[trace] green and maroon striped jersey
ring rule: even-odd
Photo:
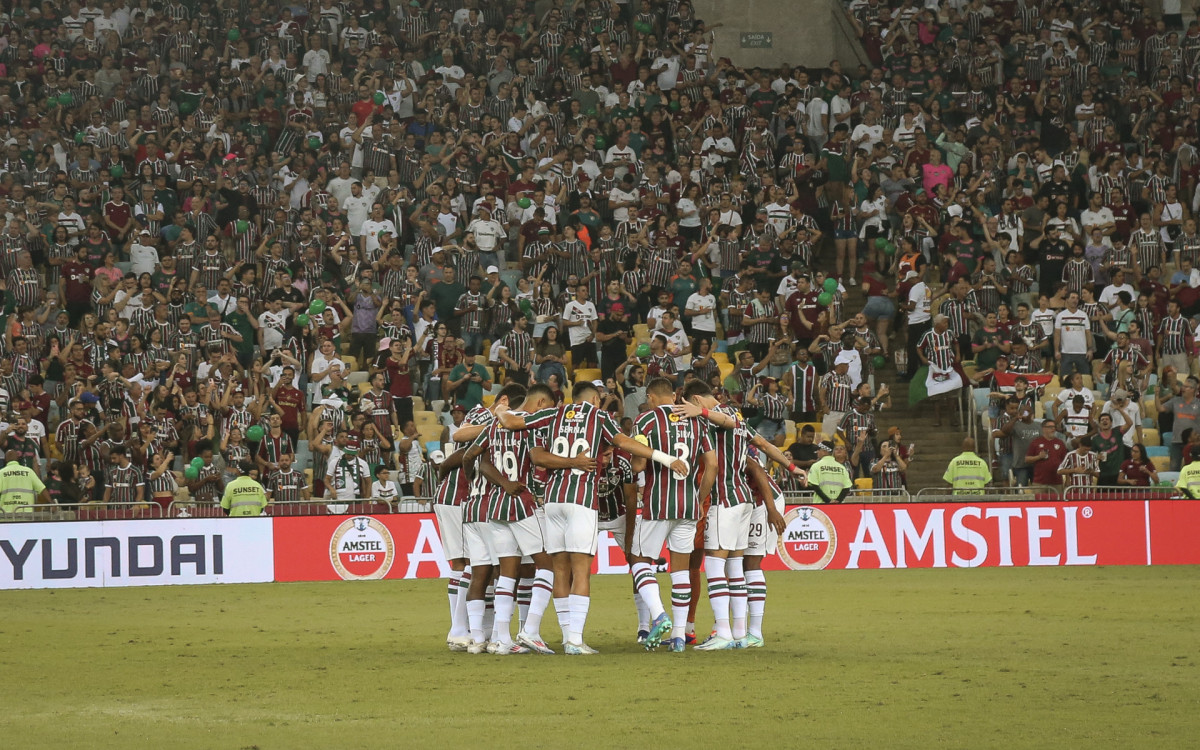
[[[619,519],[626,514],[625,495],[625,485],[635,483],[636,477],[632,468],[631,456],[623,451],[615,450],[610,463],[599,468],[600,474],[597,500],[598,518],[601,522]]]
[[[532,415],[517,412],[513,413],[525,417],[526,429],[518,431],[507,430],[497,420],[480,436],[485,453],[500,472],[510,481],[525,483],[529,481],[533,472],[531,449],[540,443],[543,428],[554,414],[554,409],[547,409]],[[483,503],[486,508],[486,520],[514,522],[522,520],[534,513],[535,505],[532,493],[526,491],[519,497],[511,496],[498,485],[487,483],[480,473],[475,480],[484,496]]]
[[[541,444],[547,447],[552,454],[562,457],[575,457],[584,453],[598,459],[607,445],[611,443],[619,433],[619,427],[611,414],[589,403],[558,406],[542,431]],[[589,472],[579,469],[549,469],[545,493],[545,502],[578,504],[596,511],[599,485],[598,472]]]
[[[470,488],[470,484],[463,469],[459,467],[454,469],[447,473],[438,486],[434,496],[434,504],[447,505],[463,505],[467,499]],[[485,407],[478,405],[471,410],[464,418],[463,425],[489,425],[496,417]],[[459,447],[465,449],[470,444]]]
[[[701,513],[698,464],[699,456],[712,450],[707,428],[697,419],[682,417],[674,413],[670,405],[664,405],[643,413],[636,422],[635,434],[645,437],[648,446],[688,461],[691,468],[688,476],[682,479],[676,477],[670,468],[654,462],[648,462],[648,476],[642,504],[643,519],[652,520],[698,520]]]
[[[739,412],[733,407],[720,405],[711,409],[735,418],[735,427],[724,429],[708,421],[708,436],[717,456],[716,478],[713,488],[713,501],[724,507],[731,507],[752,501],[752,492],[749,482],[742,467],[752,440],[757,434],[744,420]]]

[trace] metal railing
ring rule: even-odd
[[[889,489],[852,488],[847,495],[843,502],[848,503],[896,503],[911,502],[912,498],[909,492],[905,488]],[[813,492],[805,490],[794,490],[785,492],[785,502],[790,505],[801,504],[818,504],[824,502],[816,497]]]
[[[9,522],[50,521],[130,520],[160,519],[166,517],[163,507],[156,503],[120,502],[92,502],[69,505],[56,505],[38,504],[17,506],[11,511],[0,511],[0,521]]]
[[[1155,500],[1182,499],[1179,491],[1172,486],[1150,486],[1146,487],[1130,486],[1099,486],[1095,487],[1066,487],[1062,494],[1064,501]]]
[[[1061,501],[1061,488],[1049,486],[1036,486],[1023,487],[989,486],[976,490],[954,490],[948,487],[928,487],[920,489],[914,497],[914,502],[962,502],[983,501],[994,502],[1017,501]]]

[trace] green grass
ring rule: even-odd
[[[0,737],[4,747],[166,748],[549,747],[679,748],[708,747],[1195,747],[1200,736],[1197,587],[1200,567],[771,573],[764,650],[731,652],[645,653],[632,643],[633,617],[627,577],[596,579],[588,641],[604,653],[593,658],[469,656],[445,651],[445,585],[434,581],[145,588],[141,589],[2,592]],[[552,612],[543,631],[551,642],[558,636]],[[706,600],[701,605],[702,629],[711,616]]]

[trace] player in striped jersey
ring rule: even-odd
[[[522,645],[514,644],[510,631],[518,575],[522,557],[531,556],[537,569],[535,576],[554,585],[550,558],[545,554],[542,532],[535,513],[536,502],[526,484],[533,471],[531,451],[540,437],[538,430],[548,424],[553,413],[554,395],[546,385],[538,384],[529,390],[520,406],[533,412],[509,415],[506,408],[497,410],[497,419],[466,451],[464,463],[479,459],[479,473],[463,508],[464,538],[471,561],[473,576],[467,599],[467,608],[472,640],[467,653],[520,654],[535,650],[541,653],[553,654],[540,637],[540,624],[548,599],[540,596],[532,601],[522,633]],[[495,588],[495,616],[490,645],[485,639],[483,624],[486,584],[496,566],[500,571]],[[554,467],[595,471],[595,459],[582,454],[575,457],[554,457]],[[511,429],[504,424],[509,416],[519,417],[527,429]]]
[[[776,447],[749,427],[734,408],[720,405],[704,382],[694,381],[685,386],[682,403],[674,407],[674,413],[692,419],[698,418],[708,423],[708,437],[716,455],[716,471],[713,489],[714,501],[708,510],[704,534],[704,566],[715,623],[715,635],[696,648],[703,650],[722,650],[740,647],[741,641],[746,635],[746,599],[742,556],[747,547],[754,499],[751,485],[743,468],[751,445],[756,446],[799,477],[806,474]]]
[[[687,462],[665,452],[658,455],[651,448],[621,433],[612,414],[599,408],[600,394],[593,384],[584,381],[575,386],[573,403],[533,414],[528,421],[516,415],[501,413],[498,418],[504,427],[519,430],[542,423],[542,434],[534,438],[531,457],[534,463],[549,470],[545,493],[545,543],[554,563],[554,599],[561,623],[564,610],[568,613],[565,652],[574,655],[591,654],[596,652],[585,644],[582,637],[590,605],[590,577],[598,530],[599,475],[568,464],[579,457],[596,459],[611,444],[637,458],[663,461],[675,471],[686,475],[688,468]],[[535,649],[520,634],[517,640]]]
[[[762,467],[758,451],[753,447],[749,450],[745,465],[754,493],[754,508],[751,518],[747,547],[743,559],[748,618],[746,635],[742,643],[743,648],[761,648],[764,644],[762,625],[767,594],[767,586],[761,563],[765,556],[775,554],[779,536],[785,530],[784,513],[784,494],[780,487]]]
[[[472,576],[463,542],[463,502],[468,498],[469,488],[466,473],[462,468],[462,460],[466,445],[475,439],[493,422],[495,409],[507,408],[509,401],[519,402],[525,398],[525,387],[511,384],[502,389],[490,408],[478,405],[465,416],[462,423],[452,434],[452,440],[464,448],[441,461],[440,472],[441,478],[434,495],[434,510],[442,546],[451,570],[448,588],[451,622],[447,643],[451,651],[465,651],[471,642],[468,627],[466,599]],[[435,465],[439,463],[431,453],[430,459]]]
[[[697,420],[680,417],[672,409],[676,394],[669,380],[655,378],[647,385],[646,398],[649,409],[637,419],[635,429],[637,438],[659,453],[670,453],[693,466],[700,464],[703,468],[701,479],[692,471],[681,477],[665,465],[657,452],[654,463],[650,463],[642,511],[643,518],[632,545],[634,582],[653,619],[645,644],[648,649],[656,648],[670,630],[669,649],[675,652],[683,652],[685,621],[692,593],[688,569],[689,559],[694,547],[696,528],[704,502],[708,500],[716,478],[717,460],[705,428]],[[675,621],[665,613],[652,563],[665,543],[670,551],[672,588],[672,613]],[[646,460],[638,458],[634,463],[635,472],[647,468]]]

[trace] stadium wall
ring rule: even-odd
[[[0,589],[107,587],[184,584],[435,578],[448,574],[433,515],[427,512],[369,516],[306,516],[241,519],[182,519],[0,524]],[[1200,500],[1101,500],[1089,501],[857,504],[789,507],[778,553],[764,560],[765,570],[824,570],[1092,565],[1200,564],[1200,548],[1193,531],[1200,527]],[[626,573],[621,553],[606,531],[601,534],[594,571],[601,574]]]
[[[715,57],[728,57],[739,67],[777,67],[782,63],[823,69],[834,59],[838,59],[849,73],[859,64],[870,64],[840,0],[803,0],[797,3],[786,0],[743,0],[737,3],[726,0],[693,0],[696,16],[709,24],[723,24],[716,30]]]

